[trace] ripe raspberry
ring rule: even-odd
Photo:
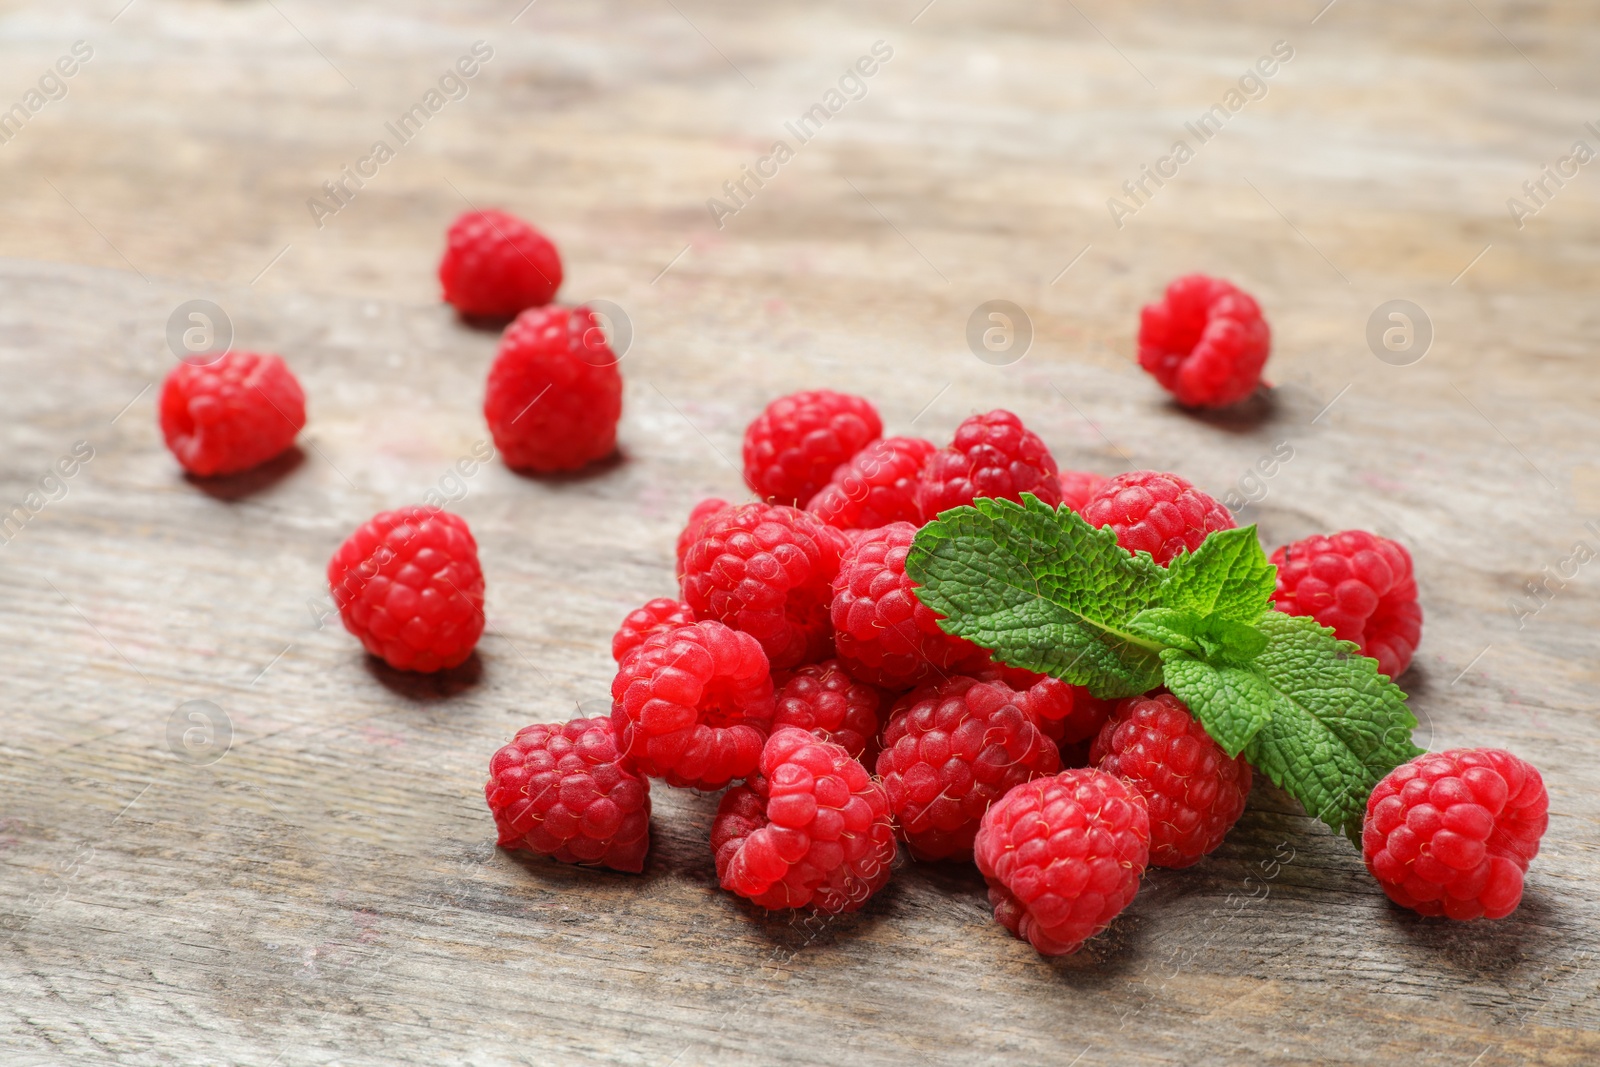
[[[231,474],[257,466],[288,450],[305,421],[305,398],[300,384],[278,356],[230,350],[207,363],[186,360],[177,364],[165,379],[159,405],[159,420],[167,445],[186,471],[202,476]]]
[[[940,630],[937,620],[942,617],[921,603],[904,565],[917,528],[902,521],[864,534],[846,548],[833,584],[831,613],[838,656],[854,676],[888,689],[905,689],[936,674],[941,677],[962,665],[981,662],[986,654],[974,644]]]
[[[1154,696],[1123,699],[1090,748],[1090,763],[1105,773],[1118,777],[1146,798],[1149,820],[1149,864],[1176,869],[1189,866],[1218,847],[1243,812],[1251,784],[1251,770],[1243,758],[1230,758],[1175,695],[1164,693]]]
[[[1010,688],[1044,734],[1059,745],[1074,745],[1096,736],[1111,713],[1115,702],[1093,698],[1085,687],[1070,685],[1056,678],[1019,668],[996,664],[991,660],[989,666],[979,671],[976,676],[985,681],[998,681]]]
[[[526,310],[507,328],[488,376],[484,410],[496,447],[512,469],[541,472],[574,470],[613,453],[622,406],[622,383],[614,355],[592,312],[586,307],[553,306]]]
[[[698,540],[704,528],[705,523],[709,518],[730,506],[727,501],[717,498],[707,498],[696,504],[679,535],[676,543],[677,577],[681,583],[686,557],[694,542]]]
[[[484,626],[484,583],[475,541],[464,519],[436,508],[414,506],[380,513],[354,532],[332,556],[326,575],[345,627],[359,638],[366,649],[396,669],[429,672],[455,667],[469,658]]]
[[[669,598],[656,598],[630,613],[625,619],[613,637],[612,652],[615,661],[620,664],[627,655],[651,636],[696,621],[693,612],[686,603]]]
[[[823,389],[784,396],[772,401],[746,430],[743,446],[744,481],[765,501],[794,506],[808,502],[829,480],[834,470],[883,433],[880,417],[871,403],[862,398]]]
[[[841,529],[874,529],[900,520],[921,525],[922,515],[916,497],[919,475],[928,456],[936,450],[932,443],[921,438],[895,437],[872,442],[835,470],[831,480],[807,504],[806,509],[823,521]]]
[[[773,728],[788,726],[809,730],[822,739],[839,744],[854,758],[867,762],[876,758],[876,742],[885,694],[878,688],[850,678],[840,660],[831,659],[822,663],[803,666],[791,673],[779,684]]]
[[[1110,524],[1120,545],[1131,553],[1148,551],[1158,565],[1165,566],[1180,552],[1196,550],[1209,533],[1234,528],[1233,518],[1224,506],[1179,475],[1150,471],[1135,471],[1113,477],[1079,510],[1083,518],[1096,529]]]
[[[1150,825],[1143,798],[1123,781],[1094,769],[1074,769],[1016,786],[984,813],[974,848],[976,863],[989,884],[989,898],[997,920],[1045,956],[1072,954],[1090,937],[1101,931],[1133,900],[1148,860]]]
[[[465,316],[511,317],[529,308],[546,305],[552,300],[563,278],[562,263],[554,244],[522,219],[498,210],[464,212],[451,226],[438,272],[444,299]]]
[[[645,775],[665,778],[669,785],[713,791],[754,771],[773,716],[773,687],[766,656],[753,638],[712,620],[680,626],[648,637],[621,665],[612,685],[613,717],[621,749]]]
[[[700,619],[716,619],[757,638],[776,670],[824,658],[831,653],[833,636],[829,616],[833,580],[847,542],[843,534],[794,507],[753,503],[724,509],[706,519],[685,558],[681,579],[683,598]]]
[[[1378,784],[1368,800],[1363,833],[1363,855],[1368,868],[1392,901],[1426,916],[1444,915],[1452,919],[1503,918],[1516,908],[1523,892],[1523,877],[1548,824],[1548,795],[1538,770],[1519,758],[1500,749],[1458,749],[1423,755],[1395,769]]]
[[[1060,471],[1058,477],[1061,493],[1061,502],[1073,510],[1081,512],[1087,501],[1102,488],[1109,478],[1094,473],[1074,471]]]
[[[1013,787],[1037,776],[1054,774],[1060,769],[1057,747],[1045,737],[1008,687],[958,675],[942,683],[925,685],[902,697],[895,705],[883,736],[877,766],[901,832],[917,859],[932,860],[969,855],[984,810]]]
[[[864,767],[837,744],[820,740],[808,731],[793,727],[775,730],[761,753],[760,774],[724,795],[713,823],[711,841],[720,883],[725,888],[771,910],[811,906],[826,915],[857,910],[887,882],[896,851],[888,802],[882,785],[872,780]]]
[[[977,496],[1021,501],[1021,494],[1028,491],[1053,508],[1062,501],[1056,463],[1041,439],[1024,427],[1019,417],[1008,411],[999,409],[970,417],[958,426],[951,447],[932,453],[922,469],[918,490],[918,502],[924,519],[931,520],[946,509],[970,504]]]
[[[594,864],[633,873],[641,872],[649,845],[650,783],[619,757],[611,719],[602,717],[526,726],[491,758],[484,796],[499,828],[498,845],[509,848],[525,848],[564,862]]]
[[[1255,392],[1270,351],[1270,331],[1255,300],[1228,282],[1197,274],[1178,278],[1169,285],[1162,301],[1143,307],[1139,335],[1139,364],[1184,406],[1206,408],[1223,407],[1245,399]]]
[[[1380,671],[1394,680],[1407,669],[1420,638],[1422,619],[1410,554],[1400,543],[1362,531],[1347,531],[1326,537],[1318,535],[1278,548],[1270,559],[1278,568],[1275,602],[1279,611],[1312,617],[1321,625],[1332,628],[1339,638],[1357,643],[1363,654],[1378,660]]]

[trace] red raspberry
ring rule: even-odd
[[[837,654],[854,676],[888,689],[903,689],[966,664],[982,662],[985,652],[965,639],[944,633],[937,624],[942,617],[921,603],[915,594],[915,586],[905,571],[905,562],[918,527],[902,521],[864,534],[846,548],[833,584],[832,616]]]
[[[771,402],[746,430],[743,446],[744,481],[765,501],[796,506],[808,502],[829,480],[834,470],[883,433],[881,419],[872,404],[863,398],[823,389],[781,397]]]
[[[755,639],[712,620],[680,626],[648,637],[621,665],[612,685],[613,717],[621,749],[647,775],[665,778],[669,785],[713,791],[754,771],[773,716],[773,687],[767,659]]]
[[[507,328],[488,376],[484,410],[495,444],[512,469],[542,472],[574,470],[613,453],[622,406],[622,382],[615,357],[590,309],[552,306],[526,310]]]
[[[160,423],[167,445],[186,471],[202,476],[231,474],[257,466],[287,450],[305,423],[305,397],[299,382],[277,355],[230,351],[205,362],[186,360],[175,366],[164,381],[159,407]]]
[[[805,508],[826,523],[842,529],[874,529],[900,520],[921,524],[922,516],[916,497],[919,475],[927,457],[936,450],[932,443],[921,438],[895,437],[872,442],[834,471],[831,481],[812,498]]]
[[[839,745],[820,740],[806,730],[787,728],[775,730],[761,753],[760,775],[724,795],[713,823],[711,842],[721,886],[769,909],[810,907],[830,915],[858,909],[887,882],[896,851],[888,802],[882,785],[872,780],[865,768]]]
[[[997,920],[1045,956],[1072,954],[1090,937],[1101,931],[1133,900],[1148,860],[1150,825],[1143,798],[1121,780],[1093,769],[1074,769],[1016,786],[984,813],[974,848],[976,863],[989,884],[989,897]]]
[[[554,244],[522,219],[498,210],[464,212],[451,226],[438,272],[445,300],[466,316],[511,317],[529,308],[546,305],[552,300],[563,278],[562,263]]]
[[[1040,438],[1025,428],[1016,414],[1000,409],[967,418],[957,429],[951,447],[934,453],[928,458],[920,475],[918,499],[923,518],[931,520],[948,508],[971,504],[977,496],[1021,501],[1021,494],[1028,491],[1053,508],[1062,501],[1055,460]]]
[[[1061,492],[1061,502],[1073,510],[1081,512],[1087,501],[1102,488],[1109,479],[1105,476],[1087,472],[1071,471],[1058,472],[1058,481]]]
[[[1270,351],[1270,331],[1254,298],[1225,281],[1197,274],[1178,278],[1169,285],[1162,301],[1143,307],[1139,335],[1139,364],[1184,406],[1206,408],[1223,407],[1245,399],[1255,392]]]
[[[999,681],[1015,692],[1025,711],[1029,712],[1044,734],[1059,745],[1074,745],[1097,736],[1113,709],[1114,702],[1093,698],[1085,687],[1070,685],[1056,678],[1019,668],[995,664],[991,659],[990,666],[976,675],[983,681]]]
[[[1083,518],[1096,529],[1110,524],[1116,534],[1118,543],[1132,554],[1142,550],[1150,553],[1158,565],[1165,566],[1180,552],[1196,550],[1209,533],[1234,528],[1234,519],[1224,506],[1179,475],[1153,471],[1133,471],[1113,477],[1079,510]]]
[[[368,651],[396,669],[429,672],[457,666],[470,656],[484,626],[484,584],[476,543],[464,519],[436,508],[414,506],[381,513],[356,530],[333,555],[327,568],[328,581],[345,627],[359,638]]]
[[[699,538],[708,519],[731,505],[719,498],[707,498],[695,505],[676,542],[677,577],[681,583],[687,552]]]
[[[1504,917],[1517,908],[1523,889],[1523,877],[1548,824],[1548,795],[1538,770],[1518,757],[1500,749],[1457,749],[1422,755],[1396,768],[1377,784],[1367,803],[1362,842],[1365,863],[1391,900],[1421,914],[1463,920]]]
[[[895,705],[884,733],[877,768],[898,821],[901,835],[918,859],[933,860],[969,855],[980,820],[990,805],[1013,787],[1032,778],[1056,773],[1060,768],[1057,747],[1046,738],[1009,688],[959,675],[941,683],[923,686],[902,697]]]
[[[1357,643],[1363,654],[1378,660],[1380,671],[1394,680],[1407,669],[1420,638],[1422,619],[1410,555],[1400,543],[1363,531],[1347,531],[1326,537],[1318,535],[1278,548],[1270,559],[1278,568],[1275,602],[1279,611],[1313,617],[1319,624],[1333,629],[1339,638]]]
[[[1090,764],[1121,779],[1145,797],[1149,816],[1151,866],[1186,868],[1217,848],[1241,815],[1252,783],[1251,769],[1243,758],[1230,758],[1175,695],[1164,693],[1151,697],[1125,698],[1096,738],[1089,754]]]
[[[683,598],[699,618],[717,619],[757,638],[776,670],[829,656],[833,638],[829,615],[833,580],[847,542],[842,533],[794,507],[753,503],[725,509],[707,518],[685,559],[681,578]]]
[[[509,848],[526,848],[564,862],[592,864],[635,873],[642,870],[649,844],[650,784],[619,757],[611,719],[602,717],[526,726],[491,758],[484,796],[499,828],[498,845]]]
[[[651,636],[696,621],[693,612],[686,603],[669,598],[656,598],[630,613],[624,620],[612,639],[612,653],[615,661],[620,664],[627,655]]]
[[[802,666],[787,676],[778,687],[774,727],[790,726],[809,730],[822,739],[841,744],[852,757],[867,762],[876,757],[876,743],[885,694],[877,688],[849,677],[839,659],[832,659],[821,663]]]

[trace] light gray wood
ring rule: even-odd
[[[1600,548],[1594,373],[1596,177],[1587,165],[1518,230],[1505,204],[1597,122],[1594,7],[1334,4],[1260,12],[1244,5],[818,4],[649,3],[251,4],[141,0],[130,7],[8,4],[0,19],[6,106],[81,38],[94,54],[1,150],[0,509],[21,502],[78,440],[95,455],[0,551],[0,656],[7,678],[0,746],[0,1059],[9,1064],[1035,1063],[1128,1064],[1334,1063],[1585,1064],[1600,1058],[1595,884],[1597,563],[1586,564],[1520,627],[1509,603],[1582,542]],[[606,708],[611,630],[637,602],[672,591],[672,540],[701,496],[738,494],[741,428],[773,394],[821,384],[875,397],[891,430],[943,438],[970,411],[1014,408],[1071,468],[1174,468],[1221,496],[1282,440],[1295,452],[1244,514],[1269,543],[1357,526],[1403,539],[1415,553],[1427,623],[1408,688],[1426,746],[1505,745],[1543,769],[1553,818],[1520,911],[1499,924],[1428,923],[1388,906],[1351,848],[1265,786],[1221,851],[1189,871],[1154,871],[1128,912],[1076,957],[1047,963],[992,922],[974,869],[906,863],[862,915],[827,921],[764,914],[717,890],[707,839],[715,799],[657,788],[652,859],[640,878],[574,869],[497,851],[480,790],[488,755],[523,724]],[[311,612],[330,551],[372,511],[418,500],[486,435],[478,404],[495,334],[463,327],[438,303],[433,269],[445,225],[467,202],[508,206],[549,229],[566,257],[565,297],[614,299],[632,318],[622,459],[588,477],[540,482],[489,464],[457,506],[481,542],[491,623],[474,664],[443,679],[397,676]],[[227,308],[240,346],[281,351],[308,388],[310,419],[297,454],[259,474],[209,486],[184,479],[162,446],[153,411],[172,309],[196,297]],[[1274,400],[1225,417],[1180,414],[1131,363],[1137,308],[1186,269],[1227,275],[1260,296],[1275,329]],[[305,204],[480,39],[495,49],[480,75],[319,231]],[[852,101],[719,231],[704,206],[880,39],[895,52]],[[1295,58],[1119,230],[1105,203],[1281,39]],[[963,331],[974,306],[999,297],[1026,307],[1037,335],[1024,360],[994,368],[969,353]],[[1390,367],[1367,350],[1368,314],[1397,296],[1424,306],[1437,336],[1421,363]],[[230,742],[215,763],[184,763],[167,724],[192,699],[223,708]]]

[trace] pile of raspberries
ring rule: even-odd
[[[915,861],[976,863],[998,921],[1047,956],[1074,952],[1129,904],[1148,866],[1188,867],[1217,848],[1243,812],[1253,776],[1247,761],[1227,756],[1178,698],[1163,690],[1112,702],[1054,678],[995,663],[984,649],[944,632],[904,569],[916,530],[942,512],[987,497],[1067,507],[1163,565],[1234,523],[1228,509],[1175,473],[1060,471],[1046,444],[1008,410],[971,415],[944,446],[916,437],[885,437],[878,411],[864,398],[818,389],[775,399],[747,428],[742,449],[749,502],[701,501],[677,538],[677,596],[651,599],[623,619],[615,635],[611,715],[527,726],[491,757],[485,794],[502,846],[631,873],[645,868],[650,844],[650,782],[722,794],[708,842],[722,887],[767,909],[858,910],[889,881],[903,847]],[[454,224],[439,273],[446,297],[466,319],[512,317],[488,376],[484,415],[508,466],[530,472],[577,470],[613,452],[622,402],[617,360],[592,311],[550,305],[562,277],[555,246],[525,222],[500,212],[469,212]],[[1393,771],[1372,793],[1362,846],[1368,867],[1393,900],[1426,915],[1499,918],[1514,909],[1546,823],[1548,799],[1537,770],[1509,753],[1485,748],[1427,754]],[[484,576],[467,522],[435,506],[381,512],[353,533],[330,559],[327,577],[344,624],[370,652],[398,670],[439,671],[465,662],[483,631]],[[1348,530],[1277,548],[1277,609],[1316,618],[1399,678],[1419,643],[1422,620],[1409,552],[1398,542]],[[159,407],[169,447],[194,476],[247,470],[288,449],[305,420],[304,392],[278,356],[232,352],[182,363],[166,381]],[[1197,275],[1178,279],[1140,325],[1140,362],[1186,406],[1220,406],[1256,389],[1270,336],[1253,299],[1227,283]]]

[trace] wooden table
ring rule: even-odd
[[[28,513],[0,552],[6,685],[0,763],[0,1059],[7,1064],[1034,1063],[1580,1064],[1597,1062],[1597,562],[1513,605],[1600,532],[1594,291],[1600,176],[1581,166],[1518,226],[1506,204],[1581,140],[1600,150],[1593,6],[1294,4],[1265,16],[1244,4],[781,3],[470,0],[452,4],[71,0],[0,12],[1,104],[21,100],[81,39],[93,53],[1,146],[0,505]],[[741,428],[773,394],[821,384],[875,397],[891,430],[944,438],[966,413],[1009,406],[1048,439],[1064,467],[1178,469],[1212,492],[1261,496],[1242,511],[1269,544],[1352,526],[1403,539],[1415,555],[1428,620],[1408,688],[1426,746],[1505,745],[1542,767],[1553,820],[1520,910],[1494,925],[1427,922],[1389,906],[1351,848],[1264,786],[1224,848],[1190,871],[1153,871],[1131,909],[1078,956],[1048,963],[992,922],[974,869],[907,864],[862,914],[830,921],[764,914],[717,890],[707,838],[715,798],[657,789],[652,857],[641,878],[576,869],[498,852],[480,791],[488,755],[524,723],[605,711],[613,626],[637,602],[672,591],[672,537],[696,499],[738,493]],[[391,673],[314,612],[327,555],[373,511],[418,500],[486,435],[478,404],[496,335],[462,326],[438,302],[433,270],[445,225],[466,205],[500,204],[538,221],[561,244],[569,299],[612,299],[631,319],[622,460],[579,479],[533,481],[493,464],[473,474],[458,505],[482,543],[490,623],[474,663],[437,679]],[[239,346],[283,352],[311,397],[300,451],[256,474],[213,484],[186,480],[162,446],[152,408],[173,309],[195,298],[224,307]],[[1138,307],[1189,269],[1230,276],[1260,297],[1275,331],[1271,400],[1221,417],[1180,414],[1130,362]],[[479,42],[493,54],[335,213],[307,207]],[[1025,308],[1034,336],[1024,359],[1001,367],[976,359],[965,337],[974,307],[997,298]],[[1435,335],[1428,350],[1376,358],[1365,337],[1374,309],[1395,298],[1420,305]],[[881,41],[892,53],[804,144],[787,129]],[[1226,94],[1280,40],[1292,53],[1233,112]],[[705,203],[759,164],[771,175],[716,224]],[[69,478],[39,484],[79,440],[94,452]],[[1294,458],[1258,484],[1250,470],[1283,441]],[[1176,175],[1129,198],[1144,164]],[[1213,106],[1214,137],[1186,131]],[[1193,158],[1162,163],[1182,137]],[[761,164],[783,138],[793,158]]]

